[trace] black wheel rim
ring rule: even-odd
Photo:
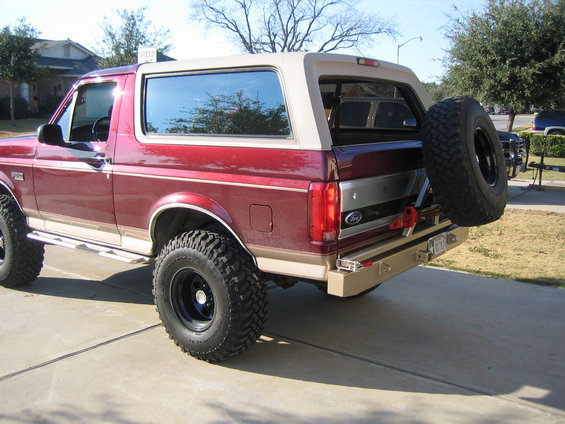
[[[497,180],[497,162],[494,149],[487,136],[481,128],[477,128],[475,131],[475,136],[474,140],[476,157],[480,171],[485,181],[491,186],[495,184]]]
[[[180,321],[188,328],[193,331],[204,331],[210,327],[214,318],[215,306],[214,294],[210,286],[202,275],[194,269],[186,268],[177,272],[173,278],[171,287],[170,300],[172,306]]]

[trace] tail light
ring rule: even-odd
[[[340,223],[340,208],[339,187],[336,182],[313,182],[309,188],[309,230],[310,236],[313,241],[327,242],[337,240]]]

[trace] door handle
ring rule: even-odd
[[[93,160],[97,162],[101,162],[104,164],[112,164],[112,160],[111,157],[107,156],[103,153],[97,153],[96,155],[92,157]]]

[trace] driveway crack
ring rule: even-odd
[[[29,367],[0,377],[0,382],[4,381],[22,374],[56,363],[102,347],[125,339],[145,332],[160,326],[161,324],[159,323],[113,338],[96,344],[58,357]]]

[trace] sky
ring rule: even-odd
[[[95,52],[102,37],[101,25],[106,17],[115,16],[118,9],[137,9],[147,5],[146,16],[156,27],[169,28],[171,35],[169,42],[173,45],[168,55],[176,59],[186,59],[241,54],[241,50],[220,29],[208,28],[191,18],[190,0],[160,0],[156,1],[130,0],[97,0],[88,3],[74,0],[0,0],[0,28],[16,24],[18,19],[23,17],[38,30],[41,38],[53,40],[70,39]],[[396,39],[378,35],[372,45],[362,48],[360,52],[363,56],[396,63],[398,45],[408,42],[399,49],[400,64],[410,67],[423,82],[439,81],[444,71],[441,61],[449,44],[444,35],[444,29],[449,21],[448,15],[456,15],[453,6],[462,12],[485,9],[485,0],[357,0],[358,11],[376,13],[385,18],[393,20],[400,35]],[[355,50],[342,50],[343,53],[359,55]]]

